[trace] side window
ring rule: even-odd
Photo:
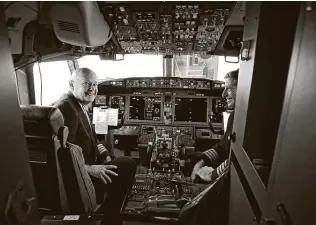
[[[239,69],[240,63],[227,63],[224,56],[219,56],[218,59],[218,71],[216,79],[222,81],[224,81],[224,78],[225,74],[229,72],[234,70]],[[228,120],[230,114],[226,112],[223,113],[224,123],[224,130],[226,131]]]
[[[224,81],[224,78],[225,74],[229,72],[234,70],[239,69],[240,65],[240,62],[236,63],[229,63],[225,62],[225,57],[223,56],[219,56],[218,67],[218,73],[216,79],[222,81]]]
[[[33,67],[34,81],[35,95],[36,101],[36,105],[44,105],[48,106],[55,102],[61,95],[69,90],[69,81],[71,74],[67,61],[58,61],[54,62],[47,62],[35,63]]]

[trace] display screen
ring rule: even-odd
[[[205,98],[175,98],[175,112],[174,121],[183,122],[207,122],[207,99]]]
[[[122,115],[124,114],[125,110],[125,97],[123,96],[110,96],[109,101],[110,107],[113,108],[117,108],[119,111],[119,117],[117,118],[122,119]]]
[[[223,111],[224,113],[227,109],[227,104],[226,99],[222,98],[217,98],[219,99],[213,98],[212,101],[212,112],[214,113],[212,117],[212,122],[215,123],[222,123],[223,121]]]
[[[105,105],[103,106],[107,105],[106,102],[106,95],[97,95],[95,99],[95,105]]]
[[[161,97],[146,97],[136,96],[132,96],[131,95],[130,100],[129,119],[134,120],[147,120],[160,121],[161,119]]]

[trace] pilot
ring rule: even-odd
[[[218,145],[215,146],[211,149],[207,150],[200,155],[200,159],[195,165],[192,172],[191,177],[192,181],[203,181],[207,183],[213,181],[222,174],[228,167],[228,159],[230,147],[230,142],[228,138],[232,131],[233,122],[235,105],[236,99],[237,86],[238,76],[239,70],[235,70],[227,73],[224,78],[225,82],[225,88],[222,94],[222,98],[226,98],[227,104],[227,109],[231,111],[228,121],[226,131],[223,138]]]
[[[119,157],[111,161],[105,163],[101,165],[97,165],[97,157],[107,152],[104,146],[98,143],[96,135],[87,112],[87,108],[94,100],[98,91],[98,77],[93,71],[87,68],[80,68],[74,71],[69,82],[69,92],[62,95],[58,101],[53,105],[59,108],[63,115],[65,120],[65,124],[69,129],[69,134],[68,141],[82,148],[87,170],[95,187],[98,202],[102,201],[106,192],[107,196],[102,206],[104,218],[103,223],[112,225],[122,224],[120,217],[120,210],[128,188],[132,187],[133,182],[136,171],[136,165],[133,159],[126,157]]]

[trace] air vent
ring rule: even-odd
[[[65,31],[71,32],[73,33],[77,33],[79,34],[80,32],[79,25],[75,23],[72,23],[58,20],[58,25],[60,30]]]

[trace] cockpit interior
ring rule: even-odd
[[[127,195],[122,210],[123,216],[165,216],[173,219],[177,217],[181,208],[177,202],[180,198],[184,201],[191,201],[191,192],[184,182],[190,183],[191,168],[189,166],[192,154],[205,151],[220,141],[224,134],[224,113],[226,109],[226,102],[222,95],[225,85],[223,79],[217,81],[219,66],[219,56],[215,56],[216,52],[220,52],[224,49],[229,49],[238,62],[233,64],[234,69],[239,67],[238,53],[241,47],[242,29],[242,17],[244,13],[244,3],[228,2],[189,2],[185,3],[175,2],[81,2],[77,3],[47,2],[39,2],[17,3],[11,2],[6,4],[7,22],[12,49],[22,44],[22,49],[13,49],[13,58],[16,68],[32,68],[28,64],[33,66],[34,93],[33,104],[49,105],[45,98],[49,98],[52,91],[62,94],[58,88],[63,81],[67,87],[67,76],[77,67],[84,63],[88,67],[98,63],[103,67],[97,71],[99,77],[98,94],[89,108],[91,121],[97,116],[95,111],[109,108],[117,110],[119,123],[117,127],[108,125],[106,133],[102,129],[102,122],[96,122],[94,126],[99,141],[105,141],[108,149],[118,155],[131,156],[137,163],[138,173],[133,187]],[[137,71],[129,75],[129,71],[121,71],[119,63],[125,68],[129,57],[142,54],[144,58],[156,55],[155,61],[159,61],[156,67],[144,68],[146,61],[138,62],[139,68],[128,67]],[[25,18],[16,17],[11,13],[19,7],[29,10],[29,20],[23,31],[23,41],[16,39],[14,32]],[[45,161],[36,150],[29,149],[32,165]],[[240,25],[224,26],[234,13],[240,14]],[[48,77],[44,64],[51,65],[52,73],[61,73],[57,82]],[[67,72],[56,63],[67,63],[69,67]],[[49,204],[39,200],[39,207],[49,208]],[[222,67],[231,64],[222,56]],[[143,204],[150,204],[141,211],[135,210]],[[114,64],[108,68],[105,63],[110,61]],[[30,37],[33,41],[30,47],[27,43]],[[29,95],[29,100],[22,97],[27,103],[32,103]],[[30,54],[26,54],[25,48],[29,48]],[[57,93],[50,100],[56,100]],[[150,69],[160,71],[150,73]],[[230,37],[223,37],[224,33]],[[33,170],[38,168],[34,165]]]
[[[38,217],[43,225],[72,224],[103,224],[102,212],[95,200],[95,191],[81,158],[82,153],[74,148],[69,148],[70,128],[64,125],[70,121],[54,105],[61,95],[68,92],[71,78],[79,68],[89,68],[98,75],[97,94],[94,100],[87,105],[87,117],[98,140],[115,157],[127,156],[136,162],[136,174],[131,188],[127,191],[121,206],[120,217],[124,225],[186,224],[195,225],[254,224],[277,225],[263,215],[275,215],[269,211],[268,195],[277,165],[275,149],[279,130],[282,124],[281,115],[287,115],[282,104],[290,98],[289,84],[288,71],[295,70],[289,65],[297,60],[292,54],[299,52],[299,32],[305,32],[302,27],[315,18],[315,3],[278,3],[215,1],[76,1],[70,2],[56,1],[0,2],[1,42],[8,40],[5,50],[14,69],[14,85],[22,119],[21,130],[30,168],[31,196],[27,212],[18,214],[16,205],[7,204],[6,219],[8,225],[35,224],[26,219],[31,212]],[[196,157],[220,144],[225,138],[230,141],[230,147],[228,172],[210,182],[199,183],[205,188],[196,194],[197,183],[191,176]],[[236,110],[229,108],[223,92],[227,91],[226,74],[236,70],[240,73],[237,92]],[[231,134],[226,134],[229,117],[234,113],[234,129]],[[285,210],[284,205],[280,203],[277,210],[284,218],[294,213]],[[296,224],[287,219],[282,219],[284,225]],[[226,175],[225,192],[220,190]],[[308,27],[314,35],[315,22]],[[200,208],[202,204],[211,206],[208,210]],[[249,112],[256,113],[262,117],[251,117]],[[271,117],[271,124],[263,120]],[[18,193],[22,186],[18,186],[14,193]],[[313,15],[304,15],[314,9]],[[32,201],[36,202],[36,207],[31,207]]]

